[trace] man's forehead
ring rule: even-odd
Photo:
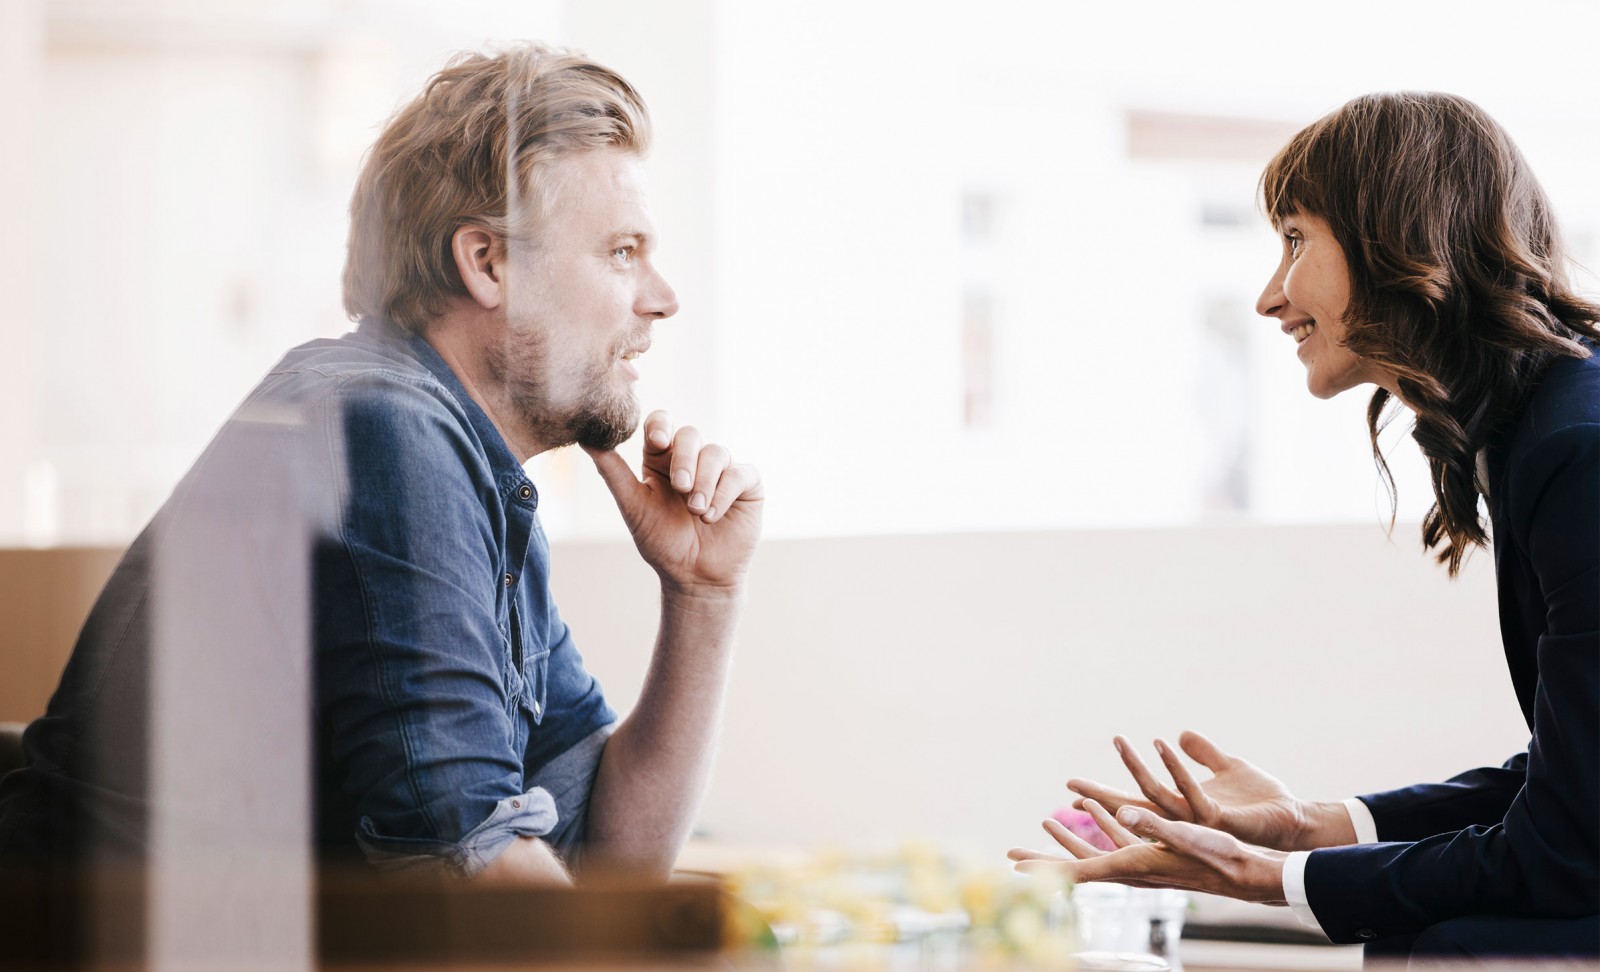
[[[646,193],[645,182],[640,158],[636,153],[609,147],[562,154],[545,165],[541,174],[556,193],[575,196],[587,194],[644,203]]]
[[[563,155],[547,164],[539,175],[548,219],[557,222],[589,220],[601,223],[591,228],[610,234],[654,237],[655,230],[640,158],[636,153],[614,148],[601,148]]]

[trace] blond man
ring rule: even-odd
[[[0,858],[72,859],[91,820],[98,847],[138,854],[146,839],[145,734],[152,545],[192,521],[195,496],[226,494],[219,482],[276,483],[302,497],[310,527],[316,841],[325,857],[358,856],[384,867],[439,867],[465,876],[554,883],[602,866],[662,876],[676,857],[704,785],[750,560],[760,531],[763,495],[758,473],[658,411],[645,419],[641,475],[613,450],[640,426],[633,360],[649,348],[654,326],[677,312],[676,295],[655,267],[655,232],[639,167],[651,137],[645,104],[624,78],[577,54],[531,44],[455,59],[391,120],[369,154],[353,197],[344,301],[357,330],[293,349],[256,388],[125,558],[92,613],[48,713],[26,733],[30,763],[0,790]],[[533,455],[575,443],[588,451],[662,590],[659,634],[638,706],[620,723],[584,664],[549,595],[549,549],[538,521],[539,492],[522,467]],[[243,502],[200,535],[211,545],[274,528]],[[220,596],[270,588],[278,580],[235,555]],[[76,740],[99,740],[92,757]]]

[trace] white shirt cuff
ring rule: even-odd
[[[1282,876],[1285,899],[1291,910],[1302,924],[1326,935],[1309,904],[1305,888],[1305,870],[1311,852],[1297,851],[1289,853],[1284,863]],[[1357,844],[1374,843],[1378,841],[1375,821],[1369,808],[1357,798],[1350,798],[1343,801],[1354,831]]]
[[[1378,842],[1377,831],[1375,821],[1369,808],[1360,800],[1356,798],[1349,798],[1342,801],[1349,815],[1355,834],[1357,844],[1366,844]]]
[[[1298,851],[1289,853],[1284,863],[1282,875],[1285,898],[1291,910],[1300,922],[1310,928],[1326,935],[1308,903],[1305,887],[1305,868],[1311,852]]]

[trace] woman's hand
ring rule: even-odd
[[[1303,850],[1355,842],[1355,833],[1342,804],[1308,803],[1297,800],[1279,780],[1247,761],[1223,753],[1211,740],[1188,730],[1178,737],[1183,751],[1214,774],[1203,782],[1196,780],[1174,750],[1163,740],[1155,740],[1157,751],[1177,790],[1159,781],[1123,736],[1114,737],[1114,745],[1144,796],[1144,800],[1090,780],[1072,779],[1066,785],[1081,797],[1073,805],[1084,809],[1091,799],[1114,811],[1133,806],[1173,821],[1197,824],[1232,835],[1247,843],[1280,850]]]
[[[1165,820],[1147,810],[1125,805],[1114,818],[1098,801],[1085,798],[1083,806],[1118,847],[1110,852],[1097,849],[1054,820],[1044,820],[1045,830],[1073,856],[1060,857],[1018,848],[1008,852],[1018,872],[1046,871],[1076,882],[1111,881],[1138,887],[1185,889],[1271,904],[1286,904],[1281,875],[1285,853],[1242,843],[1223,832],[1192,824]]]

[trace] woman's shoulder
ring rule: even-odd
[[[1560,357],[1549,365],[1529,399],[1518,426],[1513,446],[1513,452],[1534,446],[1540,441],[1574,427],[1600,427],[1600,355],[1592,345],[1588,345],[1592,354],[1585,358]]]
[[[1505,491],[1501,498],[1515,518],[1519,511],[1527,512],[1552,495],[1550,489],[1556,479],[1569,479],[1585,487],[1574,492],[1587,498],[1600,478],[1596,468],[1600,463],[1600,354],[1593,353],[1587,358],[1560,357],[1548,367],[1506,439],[1503,463]],[[1563,495],[1573,490],[1556,490],[1554,495]]]

